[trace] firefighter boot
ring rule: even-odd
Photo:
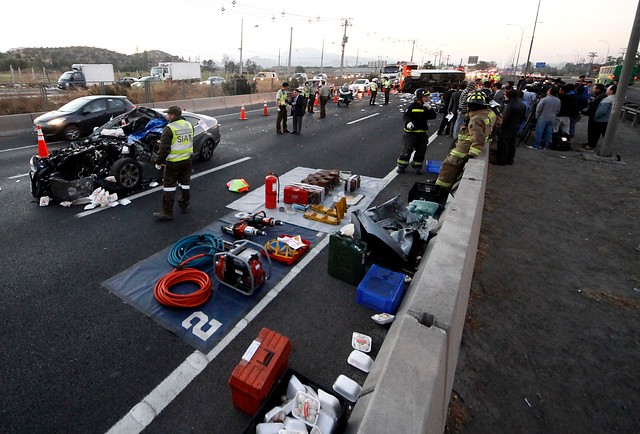
[[[153,213],[153,217],[158,220],[163,221],[172,220],[173,216],[173,207],[174,203],[173,194],[175,192],[170,192],[164,191],[163,194],[162,204],[162,208],[160,212]]]
[[[401,166],[397,166],[396,173],[404,173],[405,169],[405,167]]]

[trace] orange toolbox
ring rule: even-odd
[[[257,337],[246,350],[239,364],[235,367],[229,380],[234,405],[244,412],[250,415],[256,414],[275,382],[283,376],[288,366],[288,359],[291,348],[289,338],[263,327]]]

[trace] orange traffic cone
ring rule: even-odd
[[[334,91],[334,95],[333,102],[336,103],[338,102],[338,92],[336,91]]]
[[[316,97],[314,101],[314,107],[318,107],[319,105],[319,96],[320,95],[316,94]]]
[[[42,158],[46,158],[49,157],[49,152],[40,125],[37,125],[37,129],[38,149],[38,157]]]
[[[367,94],[367,96],[369,96],[370,98],[371,92],[370,88],[369,87]]]
[[[264,103],[263,112],[263,116],[267,116],[269,115],[268,110],[267,102],[265,98]]]
[[[245,110],[244,103],[242,103],[241,108],[240,116],[239,119],[242,120],[246,120],[246,114]]]

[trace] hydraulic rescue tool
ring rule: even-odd
[[[220,283],[233,289],[245,295],[250,295],[271,276],[271,260],[267,252],[263,246],[248,240],[242,240],[235,243],[231,250],[224,252],[220,252],[214,255],[214,265],[216,278]],[[261,257],[266,257],[268,264],[268,269],[264,268],[261,261]]]
[[[240,220],[233,224],[222,226],[222,230],[238,239],[243,239],[253,236],[266,235],[266,231],[261,230],[266,227],[273,227],[277,225],[284,225],[282,221],[275,219],[271,217],[267,217],[265,211],[261,211],[255,214],[245,213],[240,213],[236,215]]]

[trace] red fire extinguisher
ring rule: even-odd
[[[279,180],[277,176],[271,172],[268,172],[265,178],[265,207],[268,209],[276,209],[276,204],[279,198]]]

